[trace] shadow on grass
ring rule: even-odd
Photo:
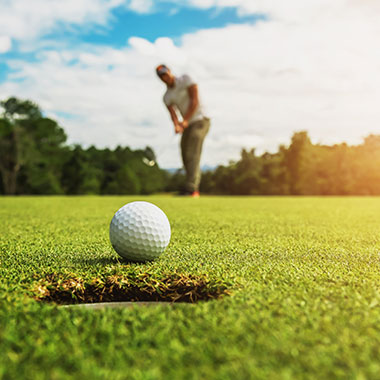
[[[127,263],[115,257],[90,257],[76,256],[71,259],[72,262],[76,264],[89,265],[109,265],[120,264],[120,263],[124,264]]]
[[[75,257],[70,260],[75,264],[86,265],[92,266],[95,265],[114,265],[121,264],[125,265],[138,264],[143,264],[146,262],[142,261],[140,262],[136,261],[132,261],[125,259],[121,257],[88,257],[78,256],[80,257]]]

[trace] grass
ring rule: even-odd
[[[380,198],[326,198],[204,197],[197,200],[158,196],[144,198],[162,208],[168,216],[172,227],[172,240],[167,250],[158,261],[144,264],[124,263],[113,251],[108,239],[108,225],[115,211],[125,203],[142,198],[126,197],[40,197],[0,198],[0,353],[0,378],[9,379],[219,379],[301,379],[306,378],[359,379],[380,378]],[[209,294],[225,294],[218,299],[194,304],[177,303],[170,306],[137,306],[133,308],[95,310],[58,308],[55,304],[36,301],[38,285],[54,291],[75,278],[84,290],[96,284],[132,283],[138,288],[177,290],[179,283]]]

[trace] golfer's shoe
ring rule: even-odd
[[[193,191],[195,192],[187,191],[182,191],[178,193],[179,196],[183,196],[187,197],[198,198],[200,197],[200,195],[199,191]]]

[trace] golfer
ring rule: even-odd
[[[195,197],[199,197],[199,186],[201,177],[200,162],[203,142],[210,128],[210,120],[206,115],[198,94],[198,89],[197,85],[189,75],[183,75],[178,77],[174,76],[169,68],[164,65],[159,65],[156,69],[157,74],[162,81],[168,86],[163,98],[164,102],[168,109],[174,125],[175,133],[182,134],[181,141],[181,151],[183,163],[186,173],[186,185],[184,190],[179,194]],[[178,114],[182,117],[182,122],[178,118]]]

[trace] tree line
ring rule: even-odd
[[[243,149],[239,160],[226,166],[219,166],[214,170],[204,173],[202,178],[201,191],[216,194],[243,195],[380,195],[380,135],[370,135],[364,139],[363,145],[350,146],[345,143],[337,144],[331,146],[312,143],[306,131],[301,131],[293,134],[289,147],[280,146],[276,153],[266,153],[256,156],[254,148],[249,151]]]
[[[43,115],[38,105],[28,100],[22,100],[12,97],[0,103],[2,110],[0,117],[0,194],[148,194],[160,192],[175,192],[183,188],[185,177],[181,170],[171,174],[156,165],[149,165],[155,158],[155,152],[149,147],[137,150],[119,146],[114,149],[99,149],[93,146],[86,149],[78,145],[71,146],[67,144],[67,137],[62,127],[54,120]],[[257,155],[254,149],[241,151],[240,159],[203,173],[200,192],[211,194],[238,195],[380,195],[380,135],[369,135],[361,145],[350,146],[346,143],[331,145],[313,144],[305,131],[293,133],[289,146],[280,146],[277,152]]]
[[[3,111],[0,117],[0,194],[12,195],[18,194],[149,194],[162,191],[167,183],[167,173],[156,165],[150,166],[144,164],[144,159],[155,159],[153,150],[148,147],[142,150],[132,150],[127,147],[118,147],[114,150],[108,149],[98,149],[93,146],[85,149],[79,145],[71,146],[66,144],[67,137],[63,129],[56,121],[44,116],[36,104],[28,100],[22,100],[12,97],[0,103]]]

